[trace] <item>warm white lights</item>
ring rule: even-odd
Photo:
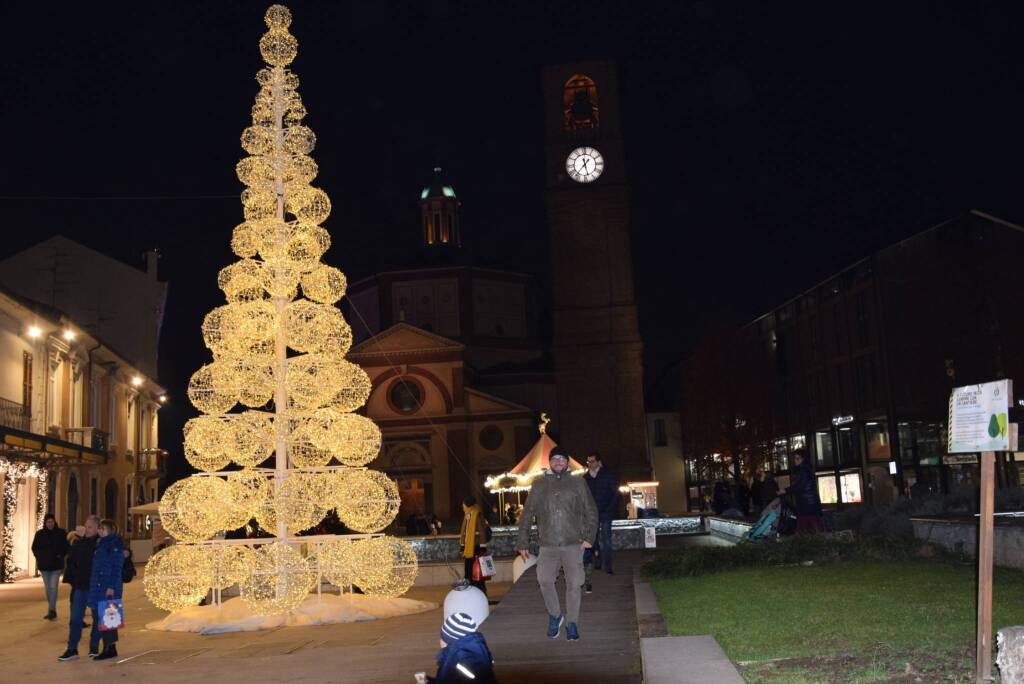
[[[67,341],[72,341],[76,338],[76,334],[72,329],[68,328],[63,331],[63,338]]]
[[[42,332],[38,326],[33,325],[28,328],[27,333],[30,338],[35,339],[41,336]]]
[[[132,385],[136,387],[141,386],[143,383],[143,379],[139,376],[134,376],[131,381]]]
[[[287,30],[292,18],[287,8],[274,4],[264,16],[269,29],[259,43],[266,66],[256,75],[260,87],[252,113],[252,126],[244,130],[240,143],[248,155],[236,165],[236,174],[246,187],[242,194],[244,222],[233,229],[231,248],[240,259],[220,270],[217,282],[227,302],[205,315],[201,336],[214,358],[193,374],[186,393],[200,415],[188,421],[184,429],[184,454],[191,465],[203,472],[170,485],[159,505],[164,528],[179,540],[178,552],[156,554],[152,582],[147,568],[146,591],[156,605],[172,610],[194,604],[209,588],[222,589],[238,581],[242,599],[258,614],[291,612],[318,582],[316,548],[322,548],[320,572],[340,585],[360,587],[367,594],[396,596],[411,587],[417,571],[416,556],[408,543],[385,537],[358,540],[324,537],[314,544],[301,544],[293,535],[319,524],[333,508],[347,528],[374,534],[394,521],[400,502],[397,485],[382,473],[362,468],[381,452],[381,431],[371,420],[352,412],[365,404],[372,388],[368,375],[358,366],[344,359],[352,343],[352,331],[335,304],[346,293],[345,275],[320,261],[330,244],[330,235],[321,225],[332,207],[325,191],[309,186],[318,169],[310,155],[316,142],[314,132],[301,122],[306,113],[297,90],[299,77],[285,68],[297,55],[297,41]],[[252,540],[253,549],[211,536],[248,525],[252,519],[277,539]]]

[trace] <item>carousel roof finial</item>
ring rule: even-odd
[[[547,434],[547,425],[551,422],[546,413],[542,411],[541,416],[541,423],[538,427],[540,434]]]

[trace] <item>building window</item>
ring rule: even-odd
[[[22,404],[24,408],[24,414],[26,417],[31,415],[32,399],[32,381],[33,359],[32,354],[28,352],[23,352],[23,385]]]
[[[488,425],[482,429],[479,435],[479,442],[482,447],[493,452],[503,445],[504,437],[502,430],[498,427],[494,425]]]
[[[869,311],[865,292],[859,292],[856,298],[856,309],[858,329],[858,344],[861,346],[867,346],[869,338]]]
[[[834,445],[831,432],[815,432],[816,459],[817,468],[826,467],[832,467],[834,464]]]
[[[132,533],[132,517],[129,510],[132,506],[132,485],[129,481],[126,485],[126,508],[125,529],[127,533]]]
[[[78,490],[77,478],[75,474],[71,473],[68,479],[67,504],[67,516],[66,520],[68,529],[72,530],[77,527],[79,495]]]
[[[105,496],[104,517],[116,520],[117,518],[116,512],[117,508],[118,488],[114,479],[109,479],[105,487]]]
[[[424,397],[424,390],[418,381],[409,376],[405,376],[395,380],[391,385],[387,395],[389,403],[396,412],[407,415],[417,412],[422,405]]]
[[[89,513],[93,515],[97,514],[99,512],[98,501],[98,481],[95,476],[90,479],[90,506]]]
[[[654,446],[659,447],[667,446],[667,438],[665,420],[663,419],[654,419]]]

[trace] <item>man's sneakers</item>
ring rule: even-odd
[[[564,622],[564,616],[560,615],[558,616],[549,616],[549,626],[547,632],[547,636],[553,639],[558,638],[559,632],[561,627]]]
[[[79,658],[78,654],[77,649],[68,649],[57,659],[60,661],[66,661],[75,660]]]
[[[588,583],[587,582],[584,586],[585,593],[587,594],[591,594],[593,590],[592,588],[592,584]]]
[[[566,637],[567,641],[572,641],[579,640],[580,638],[578,630],[576,623],[571,623],[571,622],[566,625]]]
[[[112,644],[103,649],[105,650],[93,659],[99,661],[114,658],[116,658],[118,654],[117,655],[116,645]]]
[[[53,611],[49,611],[43,618],[43,619],[52,621],[57,619],[57,613]]]
[[[90,649],[88,653],[88,657],[91,659],[95,659],[99,654],[99,651]]]

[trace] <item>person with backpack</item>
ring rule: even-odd
[[[43,618],[49,620],[55,620],[57,616],[56,607],[61,574],[65,564],[65,558],[70,548],[67,539],[67,533],[57,525],[55,517],[52,513],[47,513],[44,519],[44,526],[37,531],[34,537],[31,549],[36,561],[37,568],[43,579],[45,592],[48,604],[48,612]]]
[[[415,676],[418,683],[455,684],[464,684],[471,681],[475,684],[498,684],[493,667],[493,658],[482,634],[477,631],[478,625],[470,615],[458,611],[449,616],[443,623],[440,636],[442,649],[437,654],[438,669],[434,678],[419,672]]]

